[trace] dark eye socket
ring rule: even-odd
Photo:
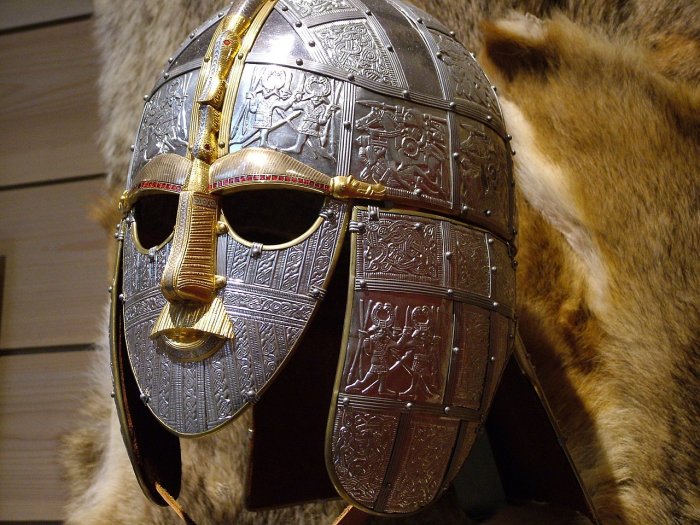
[[[134,216],[136,223],[137,238],[142,247],[148,249],[162,244],[174,230],[177,213],[178,201],[179,196],[174,194],[158,194],[156,195],[148,195],[140,198],[134,205]]]
[[[310,228],[318,217],[325,199],[323,195],[301,191],[287,190],[252,190],[223,196],[221,200],[221,208],[228,223],[237,234],[247,241],[270,245],[286,243],[298,238]]]

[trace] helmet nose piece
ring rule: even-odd
[[[171,304],[192,303],[201,305],[211,303],[215,297],[217,290],[225,284],[225,278],[216,275],[216,244],[216,232],[218,213],[218,204],[215,197],[207,193],[195,191],[184,191],[180,193],[173,243],[160,283],[162,293]]]

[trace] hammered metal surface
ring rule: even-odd
[[[218,293],[234,326],[235,337],[210,357],[196,362],[181,362],[162,341],[149,339],[152,328],[165,303],[160,287],[160,281],[170,250],[171,242],[145,253],[136,246],[132,229],[135,222],[130,221],[125,240],[123,262],[125,340],[134,375],[150,410],[168,428],[181,435],[199,434],[215,430],[256,399],[288,357],[317,306],[343,235],[346,204],[329,200],[324,211],[337,219],[324,221],[310,237],[287,248],[257,253],[227,234],[218,236],[218,272],[229,278],[226,287]]]
[[[356,207],[353,213],[354,292],[346,347],[342,353],[329,451],[333,477],[340,491],[369,510],[385,513],[411,513],[434,500],[459,469],[466,456],[465,443],[472,443],[474,430],[485,413],[506,359],[514,305],[512,300],[494,301],[497,277],[512,282],[514,269],[502,266],[502,255],[508,247],[489,233],[433,215],[406,211]],[[348,445],[360,442],[375,455],[370,460],[347,453]],[[368,421],[383,430],[367,431]]]

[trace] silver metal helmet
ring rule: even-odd
[[[146,495],[163,504],[160,486],[177,495],[180,475],[178,438],[214,432],[260,399],[304,345],[337,361],[336,384],[319,398],[330,403],[324,452],[328,475],[339,494],[364,511],[392,515],[415,512],[439,496],[459,470],[484,419],[504,365],[514,331],[514,210],[510,150],[495,92],[474,59],[438,21],[400,0],[243,0],[194,31],[170,61],[146,102],[122,202],[117,268],[113,285],[112,350],[116,400],[129,453]]]

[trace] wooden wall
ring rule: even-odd
[[[0,522],[60,522],[66,493],[57,456],[60,436],[70,427],[72,415],[81,400],[90,343],[96,339],[107,298],[108,275],[106,249],[108,237],[87,215],[90,198],[101,193],[105,185],[104,166],[95,142],[98,121],[95,84],[98,72],[97,53],[93,46],[89,0],[58,0],[40,2],[33,0],[0,0],[0,207],[0,271]]]

